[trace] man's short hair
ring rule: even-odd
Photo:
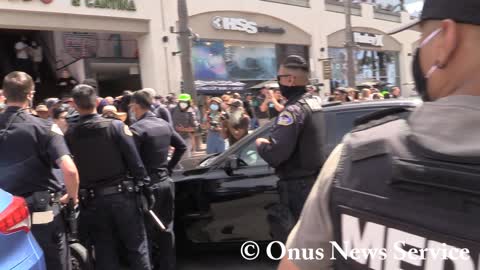
[[[150,88],[146,88],[142,89],[142,90],[147,92],[151,95],[152,99],[156,96],[156,91],[154,89]]]
[[[146,109],[150,109],[150,108],[153,103],[153,98],[149,92],[148,90],[139,90],[134,93],[130,102],[138,104],[141,108]]]
[[[97,80],[90,78],[88,78],[83,81],[83,84],[88,85],[92,87],[97,91],[98,89],[98,84]]]
[[[308,63],[307,62],[303,57],[296,55],[290,55],[284,60],[282,64],[285,68],[292,69],[301,70],[307,72],[309,71]]]
[[[76,86],[75,87],[72,91],[72,95],[74,102],[79,109],[86,110],[90,110],[96,108],[97,96],[95,89],[91,86],[83,84],[81,84]]]
[[[23,102],[27,101],[27,97],[30,92],[34,90],[34,83],[30,75],[24,72],[17,71],[9,73],[4,79],[3,86],[4,94],[8,101],[9,102]]]

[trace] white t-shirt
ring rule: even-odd
[[[42,47],[38,46],[37,48],[32,48],[32,55],[33,61],[37,63],[41,63],[43,60],[43,52]]]
[[[28,45],[22,41],[15,43],[16,55],[17,59],[29,59],[27,50],[23,50],[22,49],[24,49],[28,47]]]

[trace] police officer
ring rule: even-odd
[[[70,262],[64,221],[60,213],[60,203],[67,203],[71,199],[77,202],[78,185],[79,183],[77,169],[71,158],[62,133],[58,126],[48,121],[30,115],[25,110],[33,99],[34,93],[34,83],[31,77],[23,72],[13,72],[4,77],[3,86],[8,106],[4,114],[0,114],[0,167],[0,187],[8,192],[26,198],[32,217],[32,231],[44,252],[48,270],[60,270],[69,269]],[[63,174],[67,195],[61,195],[62,185],[52,173],[52,168],[60,168]]]
[[[161,232],[149,216],[146,222],[153,255],[153,261],[154,269],[162,269],[171,270],[175,269],[175,258],[173,225],[174,215],[174,184],[169,176],[185,152],[187,147],[181,136],[175,131],[171,125],[162,119],[158,118],[150,109],[153,103],[153,97],[146,90],[141,90],[134,93],[131,103],[131,109],[138,121],[131,126],[137,145],[139,151],[151,180],[151,187],[154,191],[156,199],[155,212],[166,227],[166,231]],[[175,150],[170,161],[168,161],[168,153],[171,145]]]
[[[426,102],[405,120],[400,117],[401,110],[391,110],[382,113],[387,117],[379,118],[380,113],[371,117],[374,121],[357,127],[332,154],[326,164],[305,205],[302,216],[289,238],[288,248],[323,248],[331,252],[329,241],[335,240],[344,247],[343,241],[352,241],[352,248],[360,246],[359,242],[368,239],[363,245],[373,248],[386,248],[388,255],[382,268],[379,259],[359,259],[337,260],[334,269],[473,269],[478,268],[479,220],[478,189],[480,150],[478,140],[480,133],[480,56],[478,50],[480,38],[480,2],[476,0],[425,0],[420,25],[422,36],[413,63],[413,74],[418,92]],[[418,258],[420,253],[404,256],[409,246],[418,251],[428,246],[436,251],[467,248],[471,254],[465,259],[458,259],[428,256],[423,260]],[[303,260],[289,261],[285,258],[280,269],[330,269],[332,260]],[[391,243],[397,243],[393,249]]]
[[[300,215],[302,207],[319,171],[324,158],[324,141],[325,137],[324,118],[320,99],[308,93],[306,87],[309,83],[308,63],[300,56],[293,55],[286,58],[278,71],[278,82],[283,96],[288,99],[284,110],[276,119],[269,139],[260,138],[256,141],[259,153],[270,165],[276,169],[276,173],[280,179],[278,185],[281,203],[287,208],[293,220],[286,230],[290,230]]]
[[[74,106],[80,115],[79,121],[68,129],[66,136],[67,142],[73,154],[81,176],[80,193],[81,206],[80,225],[80,231],[85,231],[85,226],[95,248],[96,269],[120,269],[117,243],[126,251],[130,269],[146,270],[151,269],[146,233],[139,198],[136,190],[140,189],[148,195],[148,185],[150,181],[135,145],[133,135],[129,128],[120,121],[113,119],[105,119],[96,113],[96,94],[94,89],[87,85],[78,85],[73,90],[73,96]]]

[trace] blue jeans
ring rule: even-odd
[[[207,139],[207,154],[211,154],[220,153],[224,152],[226,150],[225,141],[224,139],[219,132],[209,130],[208,132]]]

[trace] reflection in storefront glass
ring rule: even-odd
[[[277,65],[275,44],[255,44],[218,41],[199,41],[194,44],[192,52],[192,57],[195,75],[195,80],[232,80],[236,81],[245,80],[269,80],[275,78]]]
[[[355,58],[356,81],[358,85],[364,82],[381,81],[396,85],[399,85],[399,53],[392,51],[357,50],[354,52]],[[332,58],[332,76],[334,81],[339,86],[347,86],[347,65],[346,50],[343,48],[329,48],[329,57]]]

